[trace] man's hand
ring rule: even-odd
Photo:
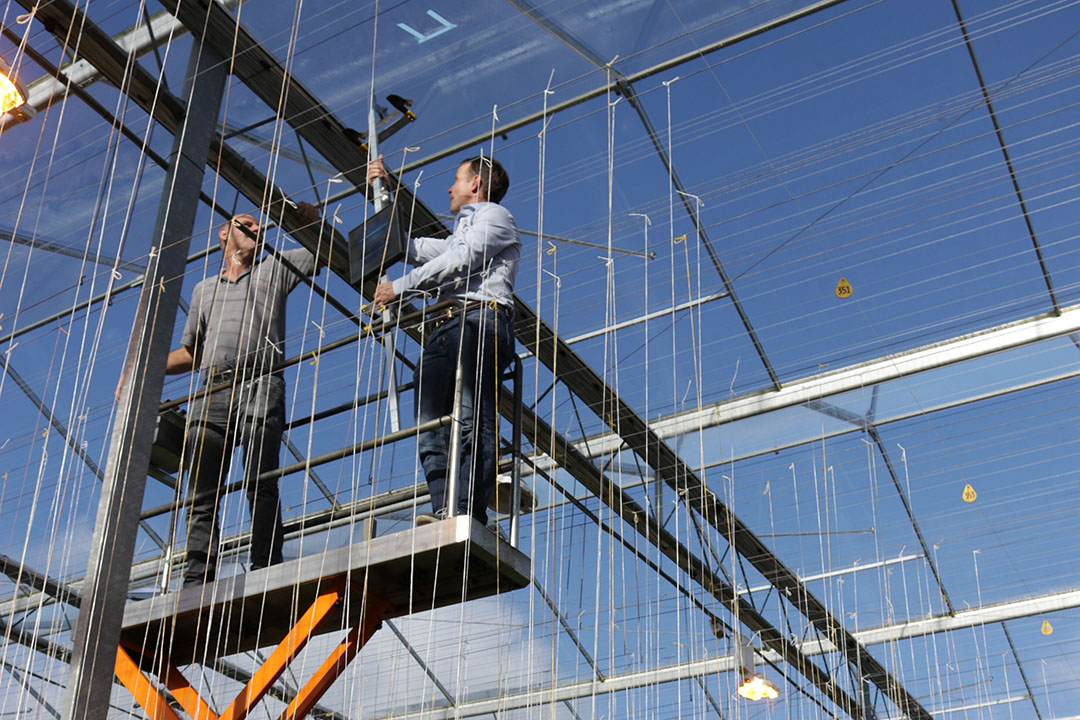
[[[391,282],[383,282],[378,285],[375,292],[373,300],[375,305],[386,305],[392,302],[397,298]]]
[[[378,159],[368,163],[367,174],[367,181],[369,185],[376,179],[380,179],[385,180],[387,177],[387,172],[383,160],[383,156],[380,154]]]
[[[320,213],[318,207],[306,202],[301,201],[296,203],[296,212],[299,222],[304,226],[312,224],[318,221],[320,217]]]

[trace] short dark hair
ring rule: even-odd
[[[463,160],[458,166],[468,164],[472,176],[480,176],[483,195],[485,200],[492,202],[499,203],[506,194],[509,187],[509,177],[502,165],[495,159],[481,155]]]

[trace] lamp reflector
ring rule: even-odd
[[[778,689],[767,679],[760,675],[754,675],[746,676],[736,692],[742,697],[754,701],[762,699],[776,699],[779,694]]]

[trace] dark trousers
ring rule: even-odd
[[[184,584],[209,582],[215,578],[217,562],[219,503],[235,446],[243,446],[244,483],[251,520],[250,562],[254,569],[282,562],[283,530],[277,478],[261,481],[259,474],[279,467],[279,454],[284,422],[284,408],[269,419],[244,418],[227,427],[209,422],[193,422],[188,432],[187,455],[189,459],[188,496],[196,498],[188,513],[187,559],[184,575]]]
[[[460,321],[449,321],[435,329],[425,345],[416,380],[417,420],[421,423],[451,414],[453,410],[459,335],[462,339],[461,358],[464,375],[457,510],[459,514],[470,514],[482,523],[487,523],[487,504],[496,481],[499,436],[496,425],[496,395],[500,377],[513,358],[514,344],[510,313],[486,306],[468,311]],[[428,486],[433,510],[438,511],[447,506],[447,473],[452,429],[452,424],[421,434],[418,439],[418,450]]]

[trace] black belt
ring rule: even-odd
[[[451,304],[432,313],[425,319],[424,328],[426,334],[430,334],[447,323],[471,311],[483,308],[486,304],[490,305],[491,301],[474,300],[461,304]],[[495,302],[495,309],[509,315],[511,309]]]
[[[212,386],[227,383],[234,383],[237,379],[242,377],[245,384],[250,384],[263,378],[276,377],[283,379],[279,373],[265,374],[253,368],[232,368],[221,370],[211,368],[203,377],[203,382],[204,386]]]

